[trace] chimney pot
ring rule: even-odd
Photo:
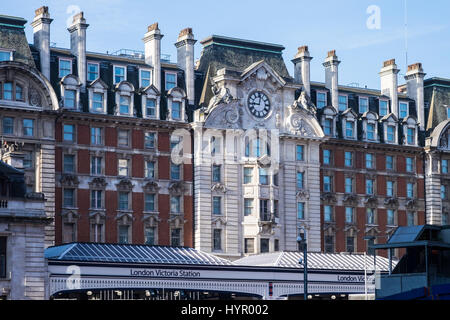
[[[383,65],[383,67],[386,67],[391,65],[395,65],[395,59],[392,59],[385,61]]]
[[[298,53],[301,53],[308,52],[308,46],[305,45],[305,46],[298,47]]]
[[[35,16],[38,16],[44,14],[48,14],[49,12],[48,13],[48,8],[47,6],[43,6],[35,10]]]
[[[152,25],[148,26],[148,32],[150,32],[154,30],[159,30],[158,26],[158,22],[154,23]]]
[[[181,30],[179,34],[178,38],[180,38],[187,35],[191,35],[193,34],[192,29],[193,28],[186,28],[182,30]]]
[[[327,57],[336,57],[336,50],[330,50],[332,51],[328,51],[328,53]]]
[[[408,68],[408,72],[415,70],[420,70],[418,71],[422,70],[422,64],[420,63],[414,63],[416,64],[409,65]]]

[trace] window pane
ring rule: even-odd
[[[66,141],[74,141],[74,125],[69,125],[65,124],[64,126],[63,124],[63,140]]]
[[[128,176],[128,159],[119,159],[119,176]]]
[[[345,222],[348,223],[353,223],[353,208],[350,207],[346,207],[345,210]]]
[[[297,205],[297,218],[301,220],[305,219],[304,210],[304,203],[300,202],[298,202]]]
[[[344,111],[348,108],[347,103],[347,96],[343,95],[339,95],[339,111]]]
[[[92,81],[96,80],[99,76],[99,65],[97,64],[88,63],[88,81]]]
[[[64,197],[63,202],[65,207],[74,207],[74,189],[64,189]]]
[[[145,229],[145,244],[148,245],[154,245],[156,244],[155,241],[156,228],[154,227],[148,227],[146,228]]]
[[[14,132],[14,119],[10,117],[4,117],[3,120],[3,134],[13,134]]]
[[[155,167],[154,169],[155,163],[152,161],[146,161],[145,164],[145,177],[148,178],[155,178]]]
[[[221,180],[221,166],[219,165],[213,165],[213,167],[212,178],[213,182],[220,182]]]
[[[317,108],[322,109],[320,108],[324,108],[327,104],[327,97],[326,93],[321,92],[317,92]]]
[[[353,130],[354,123],[351,121],[346,121],[346,137],[348,138],[352,138],[354,137]]]
[[[128,244],[129,242],[129,226],[127,225],[123,225],[119,226],[119,243],[122,244]]]
[[[119,110],[120,114],[125,115],[129,115],[130,113],[130,98],[125,96],[120,96],[120,106]]]
[[[331,151],[329,150],[324,150],[323,153],[323,163],[326,165],[330,165],[331,163]]]
[[[168,90],[172,89],[172,88],[176,87],[176,75],[174,74],[166,73],[165,76],[165,81],[166,79],[165,85],[165,89]]]
[[[71,66],[72,62],[69,60],[59,60],[59,78],[63,78],[65,76],[69,74],[71,74],[72,70],[71,71]]]
[[[4,51],[0,51],[0,61],[10,61],[11,59],[11,53],[9,52]]]
[[[173,213],[179,213],[181,212],[180,207],[180,203],[181,199],[180,196],[172,196],[170,202],[170,212]]]
[[[178,180],[180,179],[180,175],[181,165],[176,165],[172,163],[171,166],[171,179],[174,180]]]
[[[331,222],[333,220],[332,217],[332,207],[330,206],[324,206],[324,220],[327,222]]]
[[[261,239],[260,242],[260,249],[261,253],[265,253],[269,252],[269,239]]]
[[[359,101],[359,113],[364,113],[368,111],[368,99],[366,98],[360,98]]]
[[[244,168],[244,184],[247,184],[251,183],[252,180],[253,168]]]
[[[155,211],[155,194],[145,194],[145,211]]]
[[[145,87],[144,88],[150,85],[151,81],[151,72],[146,70],[141,70],[141,87]]]
[[[380,100],[379,103],[379,114],[380,116],[384,116],[388,114],[388,102],[384,100]]]
[[[129,196],[128,192],[119,192],[119,210],[128,210],[129,208]]]
[[[146,113],[147,117],[152,117],[156,115],[156,103],[155,99],[151,99],[147,98],[146,101]]]
[[[23,99],[23,90],[21,86],[17,85],[16,86],[16,90],[15,95],[16,95],[15,99],[18,101],[22,101]]]
[[[181,244],[181,229],[177,228],[178,229],[172,229],[171,232],[171,245],[174,246],[180,246]]]
[[[75,107],[76,94],[75,90],[64,90],[64,104],[65,108],[72,109],[76,108]]]
[[[304,185],[304,174],[301,172],[297,172],[297,188],[299,189],[303,189]]]
[[[269,181],[268,180],[268,173],[266,169],[262,168],[259,169],[259,174],[260,184],[263,185],[268,185]]]
[[[75,157],[74,155],[64,155],[64,168],[63,166],[64,172],[71,173],[75,172],[75,167],[74,163]]]
[[[125,68],[123,67],[115,67],[115,78],[114,76],[115,84],[116,84],[120,82],[125,80]]]
[[[303,161],[304,159],[304,146],[300,145],[297,145],[296,153],[296,157],[297,161]]]
[[[103,102],[103,94],[101,93],[94,93],[93,96],[93,111],[96,112],[103,112],[104,103]]]
[[[253,199],[244,199],[244,215],[247,216],[252,214],[253,208]]]
[[[172,119],[180,119],[181,117],[181,115],[180,102],[173,101],[172,104]]]

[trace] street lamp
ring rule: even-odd
[[[307,233],[305,228],[301,226],[299,226],[299,234],[297,238],[297,242],[299,246],[299,251],[303,249],[303,262],[301,258],[299,260],[299,264],[303,264],[304,274],[304,300],[308,300],[308,291],[307,270]]]

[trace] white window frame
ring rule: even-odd
[[[87,65],[86,74],[87,79],[86,80],[90,82],[92,82],[99,78],[100,76],[100,64],[99,62],[87,61]],[[90,63],[92,65],[97,65],[98,70],[97,75],[97,77],[95,79],[91,80],[89,78],[89,67]]]
[[[317,90],[316,93],[316,105],[318,109],[322,109],[326,107],[327,107],[328,96],[327,95],[327,91]],[[319,94],[324,94],[325,96],[325,105],[323,107],[319,107],[318,103],[319,99]]]
[[[164,87],[166,91],[170,90],[171,88],[169,90],[167,87],[167,80],[166,75],[171,74],[175,76],[175,87],[172,87],[174,88],[178,87],[177,78],[177,72],[165,71],[164,74],[164,85],[165,85]]]
[[[358,103],[358,111],[360,114],[364,114],[364,113],[369,111],[369,97],[363,96],[359,96]],[[367,110],[363,112],[361,112],[361,100],[366,100],[367,102]]]
[[[408,117],[410,113],[409,110],[409,102],[405,101],[400,101],[398,102],[399,106],[398,104],[399,115],[398,113],[399,119],[403,119]],[[406,106],[406,115],[407,116],[403,117],[399,114],[401,114],[401,107],[399,107],[403,104],[407,105]]]
[[[389,109],[389,100],[385,99],[379,99],[379,108],[378,113],[380,117],[383,117],[390,114]],[[381,102],[385,102],[386,104],[386,114],[381,114]]]
[[[341,92],[338,96],[338,111],[342,112],[348,109],[348,94],[341,94]],[[345,97],[346,101],[346,108],[343,110],[341,110],[340,105],[339,98],[341,97]]]
[[[144,88],[148,87],[148,84],[147,86],[143,86],[142,83],[142,71],[145,71],[150,72],[149,85],[152,85],[153,83],[153,70],[149,68],[139,68],[139,87]]]
[[[58,57],[58,78],[61,79],[65,77],[63,76],[67,76],[66,75],[62,76],[61,75],[61,66],[60,62],[63,61],[68,61],[70,64],[70,73],[68,75],[71,74],[73,74],[73,59],[69,58],[66,58]]]
[[[14,61],[14,50],[8,49],[6,49],[0,48],[0,52],[3,53],[9,53],[10,56],[9,61]],[[7,61],[9,60],[4,60]]]
[[[127,66],[125,65],[113,65],[113,84],[115,85],[123,81],[127,81]],[[116,78],[115,80],[116,74],[116,69],[118,69],[119,68],[123,68],[124,70],[124,79],[119,82],[116,82]]]

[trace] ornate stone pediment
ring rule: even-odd
[[[312,137],[316,136],[316,135],[312,127],[307,123],[302,115],[296,112],[295,112],[288,118],[289,123],[291,127],[291,133],[301,136],[308,137]]]
[[[159,223],[161,220],[157,212],[153,213],[144,213],[142,219],[142,221],[146,223],[148,226],[153,227],[157,227]]]
[[[405,205],[408,210],[416,210],[418,207],[418,201],[415,199],[407,199]]]
[[[90,210],[89,214],[89,218],[95,220],[96,223],[99,223],[101,220],[106,219],[106,211],[105,209],[101,209],[99,210]]]
[[[171,214],[170,218],[168,220],[169,224],[174,228],[179,228],[181,227],[187,222],[182,215]]]
[[[356,235],[359,231],[356,226],[355,224],[346,224],[343,230],[345,232],[353,234],[351,235]]]
[[[219,192],[226,193],[228,190],[225,185],[220,183],[217,183],[213,185],[212,184],[211,191],[215,191]]]
[[[299,199],[305,199],[305,200],[309,199],[310,195],[309,191],[307,190],[302,189],[297,192],[296,197]]]
[[[326,192],[328,193],[323,193],[321,196],[321,200],[327,203],[333,203],[333,204],[337,202],[337,200],[335,194],[330,192]]]
[[[353,206],[357,206],[358,204],[358,199],[357,195],[353,194],[345,194],[343,200],[344,204]]]
[[[130,191],[132,190],[134,186],[131,181],[131,180],[127,178],[122,178],[116,185],[118,191]]]
[[[272,235],[275,234],[275,229],[276,223],[273,221],[259,221],[258,223],[259,229],[259,233],[262,234]]]
[[[390,207],[398,207],[399,203],[398,204],[398,199],[394,197],[389,197],[385,198],[384,202],[385,206]]]
[[[377,225],[366,225],[365,230],[365,234],[368,236],[375,236],[379,234],[380,232]]]
[[[293,109],[302,109],[314,116],[315,116],[317,112],[317,108],[316,107],[307,93],[306,93],[303,89],[298,99],[293,103],[292,108]]]
[[[136,219],[133,216],[133,212],[131,211],[125,211],[119,210],[115,218],[117,220],[122,220],[121,222],[124,224],[128,224],[134,220]]]
[[[143,186],[144,191],[148,193],[155,193],[159,191],[160,187],[156,181],[152,180],[148,182]]]
[[[186,188],[185,183],[182,181],[175,181],[171,182],[168,188],[170,194],[175,194],[180,195],[185,194],[183,193],[187,191]]]
[[[204,126],[205,128],[226,129],[239,129],[242,125],[240,108],[237,101],[233,101],[226,104],[223,103],[216,106],[210,110]]]
[[[216,217],[211,221],[211,225],[216,228],[220,228],[224,227],[227,223],[226,219],[223,217]]]
[[[94,177],[91,182],[89,182],[90,187],[93,188],[99,188],[104,189],[106,187],[107,183],[105,178],[103,177]]]
[[[378,201],[377,197],[376,197],[372,195],[370,196],[368,196],[365,201],[365,205],[368,207],[377,207],[378,203]]]
[[[79,185],[79,181],[78,176],[74,175],[69,175],[65,174],[67,175],[63,175],[60,180],[61,185],[67,187],[76,187]]]
[[[336,232],[336,224],[333,222],[325,222],[322,226],[322,230],[332,232],[332,233]]]
[[[72,223],[77,221],[80,215],[79,214],[77,211],[78,210],[63,209],[61,213],[61,215],[65,220],[66,222],[71,223]]]

